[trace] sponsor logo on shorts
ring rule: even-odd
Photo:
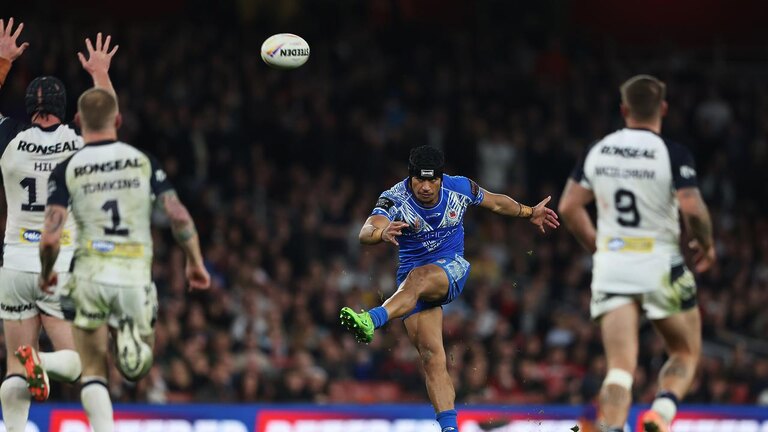
[[[79,310],[78,315],[91,320],[102,320],[106,319],[107,315],[105,312],[91,312],[83,310]]]
[[[2,311],[15,313],[19,313],[35,309],[35,305],[30,303],[31,304],[13,305],[8,305],[0,303],[0,308]]]

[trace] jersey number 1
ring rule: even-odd
[[[615,206],[619,214],[617,220],[617,221],[621,226],[630,227],[635,227],[639,226],[641,218],[637,207],[635,194],[629,190],[623,189],[618,189],[615,193],[614,197],[615,201]]]
[[[28,203],[25,204],[21,204],[21,210],[24,211],[37,212],[41,212],[45,210],[45,204],[36,204],[37,197],[36,182],[35,178],[31,177],[25,177],[20,183],[23,189],[27,190],[28,196]]]
[[[109,200],[104,203],[101,209],[106,212],[111,212],[113,227],[104,227],[104,234],[109,235],[128,236],[130,231],[126,228],[119,228],[121,220],[118,205],[117,200]]]

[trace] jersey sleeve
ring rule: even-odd
[[[6,117],[0,114],[0,154],[2,154],[7,146],[16,136],[20,132],[27,126],[24,123],[9,117]]]
[[[694,187],[698,187],[698,182],[694,158],[689,150],[683,145],[675,143],[668,143],[674,188],[678,189]]]
[[[591,182],[587,176],[585,170],[585,164],[590,151],[594,146],[590,144],[579,159],[576,165],[572,171],[570,176],[572,180],[579,184],[583,187],[587,189],[592,190]]]
[[[155,197],[157,197],[166,192],[175,190],[168,179],[158,160],[153,155],[147,155],[150,161],[151,167],[151,171],[150,184],[151,190]]]
[[[48,194],[47,205],[60,205],[65,207],[69,207],[70,195],[66,181],[66,170],[71,158],[69,158],[56,166],[49,177],[48,184]]]
[[[381,215],[386,217],[390,220],[395,220],[399,210],[405,199],[405,194],[407,193],[404,182],[400,182],[388,190],[383,192],[379,197],[370,215]]]
[[[484,200],[484,190],[473,180],[463,176],[453,176],[452,179],[455,182],[453,187],[456,187],[457,191],[467,196],[471,199],[470,205],[478,205]]]

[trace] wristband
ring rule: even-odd
[[[10,70],[11,66],[11,61],[8,59],[1,57],[0,58],[0,86],[4,85],[7,75]]]
[[[531,207],[518,203],[520,207],[520,211],[518,215],[518,217],[525,218],[529,218],[532,216],[533,210]]]

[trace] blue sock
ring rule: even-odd
[[[381,307],[375,307],[368,311],[371,317],[374,324],[374,328],[378,329],[388,322],[388,313],[385,308]]]
[[[454,409],[441,412],[436,415],[436,419],[440,426],[442,432],[458,432],[457,413],[458,412]]]

